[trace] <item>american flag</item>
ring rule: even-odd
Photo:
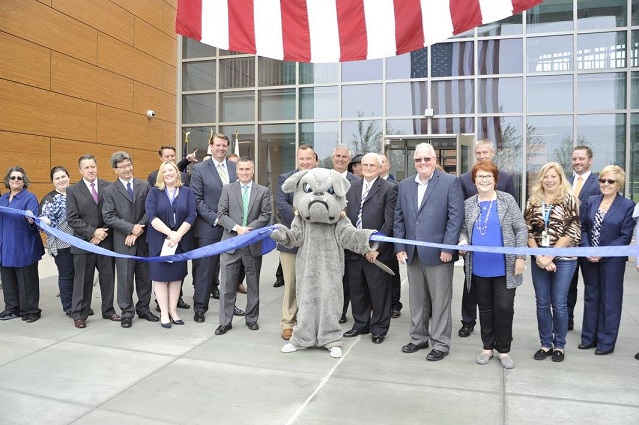
[[[420,49],[481,25],[499,20],[521,12],[541,3],[543,0],[178,0],[176,33],[222,49],[288,61],[321,63],[371,59],[394,56]]]

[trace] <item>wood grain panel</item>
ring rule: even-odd
[[[98,139],[99,143],[123,147],[133,147],[154,151],[157,149],[158,140],[162,139],[162,121],[158,119],[148,119],[145,114],[138,114],[100,105],[99,104],[97,113],[98,117]]]
[[[98,36],[98,44],[99,48],[98,57],[98,65],[116,73],[134,80],[143,82],[157,88],[161,89],[163,85],[162,61],[149,55],[110,36],[100,33]]]
[[[134,175],[138,178],[146,180],[149,174],[153,171],[157,170],[160,164],[160,160],[158,155],[157,150],[153,152],[145,150],[133,149],[133,152],[129,152],[132,156],[134,161]],[[162,145],[158,145],[158,149],[159,147]]]
[[[46,5],[35,1],[13,0],[1,0],[0,5],[0,29],[16,36],[48,48],[53,49],[93,64],[97,63],[97,30]]]
[[[114,3],[133,14],[135,16],[140,18],[146,22],[157,28],[162,28],[162,23],[163,19],[162,14],[157,12],[160,6],[158,0],[137,0],[133,1],[129,0],[110,0]]]
[[[61,12],[78,20],[102,32],[110,35],[130,45],[134,44],[134,16],[109,0],[56,0],[53,7]]]
[[[52,52],[51,59],[51,89],[57,92],[87,100],[97,103],[104,104],[129,111],[133,110],[133,84],[132,80],[96,66],[77,60],[56,52]]]
[[[52,190],[54,189],[53,183],[47,182],[34,182],[32,181],[29,186],[28,190],[35,195],[40,202],[44,196]],[[46,240],[44,234],[40,234],[43,238],[43,242]],[[30,174],[28,178],[31,178]]]
[[[176,61],[176,36],[170,36],[163,32],[161,28],[156,28],[140,19],[136,17],[135,22],[135,36],[134,47],[149,54],[154,57],[159,59],[166,63],[170,63],[174,64]]]
[[[52,0],[36,0],[38,1],[49,6],[51,6],[51,4]]]
[[[0,78],[6,79],[45,89],[50,89],[50,50],[28,41],[13,36],[4,32],[0,32],[0,68]]]
[[[95,156],[97,161],[99,177],[109,180],[115,180],[115,175],[113,170],[110,165],[110,158],[113,153],[122,149],[122,147],[95,143],[90,143],[73,140],[57,139],[51,139],[51,165],[63,165],[68,169],[70,176],[72,182],[77,182],[81,177],[78,166],[78,158],[85,154],[91,154]]]
[[[163,26],[162,30],[167,34],[177,39],[177,35],[175,31],[176,11],[177,6],[165,2],[163,10]]]
[[[4,131],[0,131],[0,146],[2,146],[2,155],[0,155],[0,178],[4,179],[6,172],[9,167],[18,165],[24,168],[29,178],[33,182],[49,182],[50,160],[50,137],[45,137]]]
[[[177,71],[176,66],[163,63],[163,85],[162,87],[165,92],[171,93],[175,95],[177,92]]]
[[[156,112],[156,119],[175,121],[176,107],[176,96],[174,95],[141,83],[135,81],[134,86],[134,112],[145,115],[147,110],[151,109]]]
[[[165,4],[166,4],[170,5],[173,9],[177,9],[177,0],[165,0]]]
[[[3,130],[64,138],[92,141],[96,139],[96,108],[94,103],[40,89],[0,79],[0,122]]]
[[[170,145],[174,146],[179,150],[180,142],[176,140],[176,126],[174,122],[164,121],[162,128],[162,145]]]

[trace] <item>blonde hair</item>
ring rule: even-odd
[[[620,167],[616,165],[608,165],[603,168],[599,173],[599,177],[602,178],[607,174],[616,174],[617,186],[617,191],[623,190],[625,183],[625,171]]]
[[[558,162],[550,162],[542,166],[536,181],[533,185],[531,190],[530,203],[533,205],[538,206],[545,202],[545,192],[542,183],[543,179],[549,171],[554,170],[558,175],[560,179],[560,185],[552,202],[560,202],[564,198],[566,194],[572,194],[572,187],[568,182],[562,167]]]
[[[155,185],[158,189],[163,190],[165,189],[165,185],[163,177],[163,168],[168,164],[175,170],[177,175],[176,182],[175,186],[178,187],[182,186],[181,173],[178,168],[176,164],[170,161],[167,161],[162,163],[158,170],[158,173],[156,179]]]

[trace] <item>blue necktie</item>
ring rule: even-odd
[[[127,185],[127,190],[129,194],[131,201],[133,201],[134,197],[133,188],[132,190],[131,182],[128,182]]]

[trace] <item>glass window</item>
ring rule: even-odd
[[[578,30],[583,30],[620,27],[626,26],[627,18],[627,0],[579,0],[577,3],[577,26]]]
[[[227,58],[219,60],[219,85],[221,89],[255,87],[255,57],[243,57],[241,58]]]
[[[432,92],[431,101],[436,115],[453,114],[469,114],[474,112],[474,91],[473,80],[446,80],[444,81],[433,81],[431,88]]]
[[[195,58],[212,57],[216,56],[216,48],[212,46],[201,43],[195,40],[191,39],[187,37],[182,37],[182,57],[185,59]]]
[[[386,116],[415,116],[413,115],[423,116],[424,111],[427,107],[427,91],[426,82],[407,82],[403,83],[387,83],[386,110]]]
[[[342,87],[342,118],[368,117],[375,116],[382,117],[382,84],[367,84],[365,85],[351,85]]]
[[[540,72],[569,71],[573,69],[573,35],[567,36],[533,37],[527,39],[527,68],[528,72]]]
[[[522,112],[522,105],[523,81],[521,77],[508,78],[503,77],[499,78],[485,78],[479,79],[478,94],[478,103],[479,113],[485,114]]]
[[[294,87],[289,89],[260,90],[259,95],[259,120],[265,121],[280,120],[291,120],[295,119],[295,91]]]
[[[209,138],[218,131],[214,126],[201,126],[199,127],[183,127],[182,138],[181,142],[182,146],[182,152],[186,152],[191,153],[198,149],[197,156],[198,160],[202,160],[207,151]],[[183,142],[188,131],[188,144]]]
[[[631,25],[634,26],[639,25],[639,1],[637,0],[632,0],[631,7]]]
[[[308,63],[300,63],[299,66],[300,80],[300,84],[312,84],[335,83],[339,81],[339,63],[320,63],[316,64]]]
[[[337,119],[339,114],[338,111],[338,90],[337,86],[330,86],[326,87],[316,87],[300,88],[300,119]]]
[[[626,171],[626,179],[629,189],[629,195],[635,202],[639,202],[639,114],[631,114],[630,133],[630,169]]]
[[[457,76],[469,76],[474,75],[474,45],[471,40],[466,42],[459,42],[441,43],[431,46],[431,73],[433,78]]]
[[[555,31],[569,31],[573,30],[573,0],[555,0],[550,2],[545,2],[530,9],[526,13],[527,29],[527,33],[557,32]]]
[[[219,109],[220,121],[227,122],[232,122],[255,121],[255,96],[253,91],[248,92],[232,92],[220,93],[220,102]]]
[[[590,114],[590,115],[577,115],[577,143],[580,145],[586,145],[591,147],[593,151],[593,163],[592,170],[598,171],[608,164],[616,164],[625,168],[625,114]]]
[[[522,23],[522,13],[516,15],[510,16],[499,21],[483,25],[477,28],[478,36],[495,36],[514,35],[518,35],[522,33],[523,24]]]
[[[258,62],[259,77],[258,84],[260,86],[270,86],[291,85],[295,84],[295,62],[283,61],[269,58],[259,57]]]
[[[478,73],[481,75],[523,73],[523,41],[520,39],[504,39],[502,40],[494,39],[488,40],[480,40],[478,43]]]
[[[626,109],[626,72],[622,73],[609,73],[583,74],[577,76],[577,112],[604,111],[622,109]]]
[[[283,142],[280,137],[276,140],[272,140],[268,139],[259,141],[257,145],[258,152],[257,157],[257,164],[256,181],[265,186],[271,190],[271,194],[273,201],[277,188],[278,178],[280,174],[292,170],[294,166],[287,169],[287,165],[282,160],[281,154],[283,150]],[[287,152],[290,152],[291,148],[287,148]],[[275,216],[275,211],[272,211],[272,215]]]
[[[528,121],[526,131],[526,150],[527,193],[529,194],[531,187],[535,184],[539,171],[544,164],[555,161],[563,165],[566,172],[571,171],[571,158],[573,143],[573,118],[571,114],[564,116],[540,116],[528,117]]]
[[[323,122],[319,123],[300,123],[300,136],[299,143],[312,145],[315,151],[318,155],[320,161],[319,166],[327,168],[333,168],[333,164],[331,159],[333,148],[338,144],[339,136],[339,124],[336,122]]]
[[[224,49],[218,49],[218,55],[221,56],[229,56],[246,55],[246,53],[239,52],[226,50]]]
[[[373,81],[382,79],[382,71],[383,59],[375,59],[373,60],[368,60],[345,62],[341,64],[342,68],[342,82],[365,81]]]
[[[229,137],[230,144],[229,142],[228,154],[236,152],[236,131],[237,133],[237,146],[239,150],[239,157],[247,156],[254,159],[255,155],[254,147],[255,145],[255,132],[253,125],[231,125],[229,126],[220,126],[220,131]]]
[[[182,123],[208,123],[216,121],[215,110],[215,94],[209,93],[203,94],[182,95]]]
[[[182,91],[211,90],[215,89],[215,61],[205,61],[201,62],[184,62],[182,65]]]
[[[630,67],[639,67],[639,31],[632,31],[632,39],[630,49]]]
[[[527,80],[527,112],[573,112],[573,79],[572,75],[552,75],[548,76],[529,77]]]
[[[403,79],[408,79],[412,76],[415,52],[411,52],[396,56],[386,58],[386,80]],[[427,67],[426,48],[419,49],[424,52],[422,60],[417,59],[423,66],[423,75],[417,78],[425,78],[427,75]]]
[[[576,58],[578,70],[583,70],[613,68],[626,68],[626,32],[609,32],[607,33],[579,34],[577,40],[577,49]]]
[[[342,143],[348,145],[354,155],[372,152],[382,152],[383,141],[382,124],[382,120],[361,120],[357,121],[342,121]]]
[[[473,118],[456,117],[454,118],[432,118],[432,134],[445,134],[468,133],[474,133],[474,122]]]
[[[631,72],[631,94],[630,103],[631,101],[630,108],[633,109],[639,109],[639,72]]]
[[[258,151],[261,161],[265,161],[265,167],[260,167],[258,181],[266,182],[267,178],[267,150],[271,153],[270,159],[271,159],[270,167],[271,171],[272,184],[277,184],[277,176],[296,168],[296,137],[295,124],[267,124],[258,126]]]
[[[397,119],[393,120],[386,120],[386,135],[406,135],[427,134],[428,132],[426,119],[403,119],[405,120]]]

